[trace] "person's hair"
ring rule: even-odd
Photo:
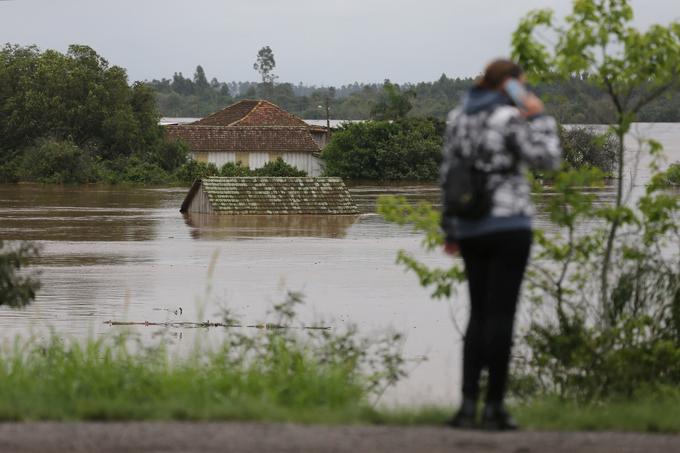
[[[497,59],[488,64],[483,75],[477,79],[476,84],[477,87],[487,89],[498,89],[507,78],[519,78],[523,73],[521,66],[511,60],[505,59]]]

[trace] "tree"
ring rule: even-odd
[[[273,74],[276,64],[273,52],[269,46],[265,46],[258,51],[256,62],[253,65],[253,69],[259,72],[263,83],[266,84],[272,85],[278,77]]]
[[[371,112],[372,117],[379,120],[396,120],[405,118],[408,113],[412,108],[410,99],[415,97],[415,92],[412,90],[401,91],[398,85],[391,83],[389,79],[385,79],[383,86],[383,90],[377,102]]]
[[[520,397],[546,393],[587,402],[635,397],[642,388],[647,392],[680,385],[680,239],[680,197],[664,189],[673,179],[674,168],[652,177],[632,206],[631,192],[624,193],[623,169],[628,162],[624,153],[623,136],[642,107],[676,83],[680,60],[680,25],[653,26],[643,34],[628,25],[633,13],[624,0],[577,0],[565,27],[553,27],[551,12],[533,12],[521,22],[513,37],[514,54],[537,80],[567,79],[589,96],[598,89],[609,102],[616,121],[609,129],[618,138],[605,148],[615,147],[617,178],[613,200],[602,196],[603,172],[597,168],[564,169],[552,176],[548,195],[536,199],[551,226],[549,231],[535,229],[533,260],[527,272],[523,300],[531,306],[529,326],[523,326],[514,383],[522,382]],[[442,246],[444,240],[440,227],[440,215],[429,203],[410,204],[404,198],[386,197],[379,200],[379,211],[386,219],[402,224],[409,223],[425,234],[423,245],[428,251]],[[465,276],[458,259],[448,268],[435,268],[406,251],[399,252],[397,261],[416,274],[422,286],[433,288],[432,298],[448,298],[458,290]],[[550,51],[535,36],[557,36],[557,43]],[[588,137],[580,135],[572,146],[593,146]],[[660,145],[652,140],[645,141],[653,155],[660,153]],[[571,162],[577,164],[593,157],[589,151]],[[541,33],[538,27],[551,26],[551,33]],[[537,183],[534,188],[540,193],[542,187]],[[650,169],[656,171],[655,158]]]
[[[425,119],[407,119],[393,122],[381,121],[373,121],[347,124],[333,134],[331,141],[321,153],[325,163],[325,173],[330,176],[338,176],[351,179],[384,180],[433,180],[437,177],[441,158],[441,138],[433,122]]]
[[[60,183],[98,182],[104,179],[114,183],[117,174],[125,174],[124,168],[128,162],[141,161],[170,170],[184,162],[185,151],[165,143],[157,109],[156,92],[146,83],[129,84],[125,69],[111,65],[88,46],[72,45],[66,54],[51,50],[41,51],[36,47],[6,45],[0,51],[0,179],[7,181],[29,180]],[[176,73],[173,82],[161,81],[160,86],[193,92],[193,82]]]
[[[210,86],[207,80],[204,70],[200,64],[196,68],[193,79],[193,83],[199,92],[203,92],[207,91]]]
[[[604,93],[615,113],[611,130],[618,138],[616,195],[612,208],[605,213],[610,224],[601,266],[600,302],[605,306],[611,301],[609,273],[614,245],[619,229],[630,217],[630,212],[624,205],[624,176],[626,172],[626,155],[624,147],[624,137],[643,108],[678,84],[680,73],[680,22],[667,26],[653,25],[644,33],[630,26],[634,13],[627,0],[579,0],[574,3],[573,11],[561,25],[556,23],[551,10],[539,10],[531,12],[520,23],[512,38],[513,56],[528,72],[534,81],[545,82],[570,79],[577,75],[587,74],[584,78],[592,87]],[[546,34],[557,37],[555,45],[548,45],[540,38]],[[656,141],[649,141],[652,151],[658,153],[662,149]]]

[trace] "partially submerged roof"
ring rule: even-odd
[[[166,126],[167,138],[184,140],[192,151],[275,152],[303,152],[318,153],[320,149],[307,128],[282,126],[268,126],[264,127],[240,126],[221,127],[217,126],[185,125]]]
[[[283,110],[271,102],[263,100],[242,100],[191,124],[193,125],[212,126],[295,126],[309,128],[308,124],[296,116]]]
[[[359,213],[350,194],[341,178],[285,177],[210,177],[195,182],[183,202],[180,211],[228,215],[253,214],[354,214]]]

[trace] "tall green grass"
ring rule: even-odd
[[[236,354],[230,345],[211,350],[196,350],[185,357],[173,356],[163,347],[133,351],[125,344],[102,340],[68,343],[54,339],[46,344],[18,342],[0,355],[0,420],[60,420],[227,419],[323,421],[342,421],[355,420],[370,411],[366,381],[355,366],[337,361],[323,361],[311,351],[296,343],[274,339],[265,351],[239,349]]]
[[[392,334],[369,338],[360,336],[352,325],[344,330],[304,330],[297,320],[296,306],[302,302],[301,294],[290,293],[285,301],[274,306],[271,312],[280,328],[260,330],[230,329],[220,347],[204,346],[198,340],[189,352],[172,353],[163,340],[152,346],[142,343],[136,336],[123,332],[98,339],[64,341],[55,336],[47,341],[17,340],[13,346],[0,349],[0,420],[140,420],[189,419],[292,420],[297,421],[344,422],[376,418],[373,405],[385,389],[404,376],[400,335]],[[237,324],[225,312],[225,325]]]
[[[310,423],[382,423],[406,425],[441,425],[453,414],[453,407],[405,407],[393,409],[376,409],[372,403],[387,368],[381,366],[371,372],[363,360],[351,333],[341,336],[323,334],[314,341],[280,331],[258,333],[255,339],[243,336],[216,348],[197,348],[183,356],[174,355],[162,346],[151,348],[131,347],[129,338],[90,339],[84,342],[65,342],[55,338],[47,342],[19,341],[0,352],[0,421],[65,420],[222,420],[291,421]],[[581,404],[548,397],[510,407],[522,426],[529,429],[570,431],[589,430],[680,432],[680,392],[671,390],[639,395],[629,400]]]

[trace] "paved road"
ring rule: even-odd
[[[577,453],[680,452],[680,436],[625,433],[571,433],[529,432],[489,434],[481,432],[458,431],[437,427],[354,426],[307,426],[290,424],[145,422],[141,423],[46,423],[16,423],[0,424],[0,452],[38,452],[43,453],[64,452],[245,452],[298,452],[351,453],[450,452]]]

